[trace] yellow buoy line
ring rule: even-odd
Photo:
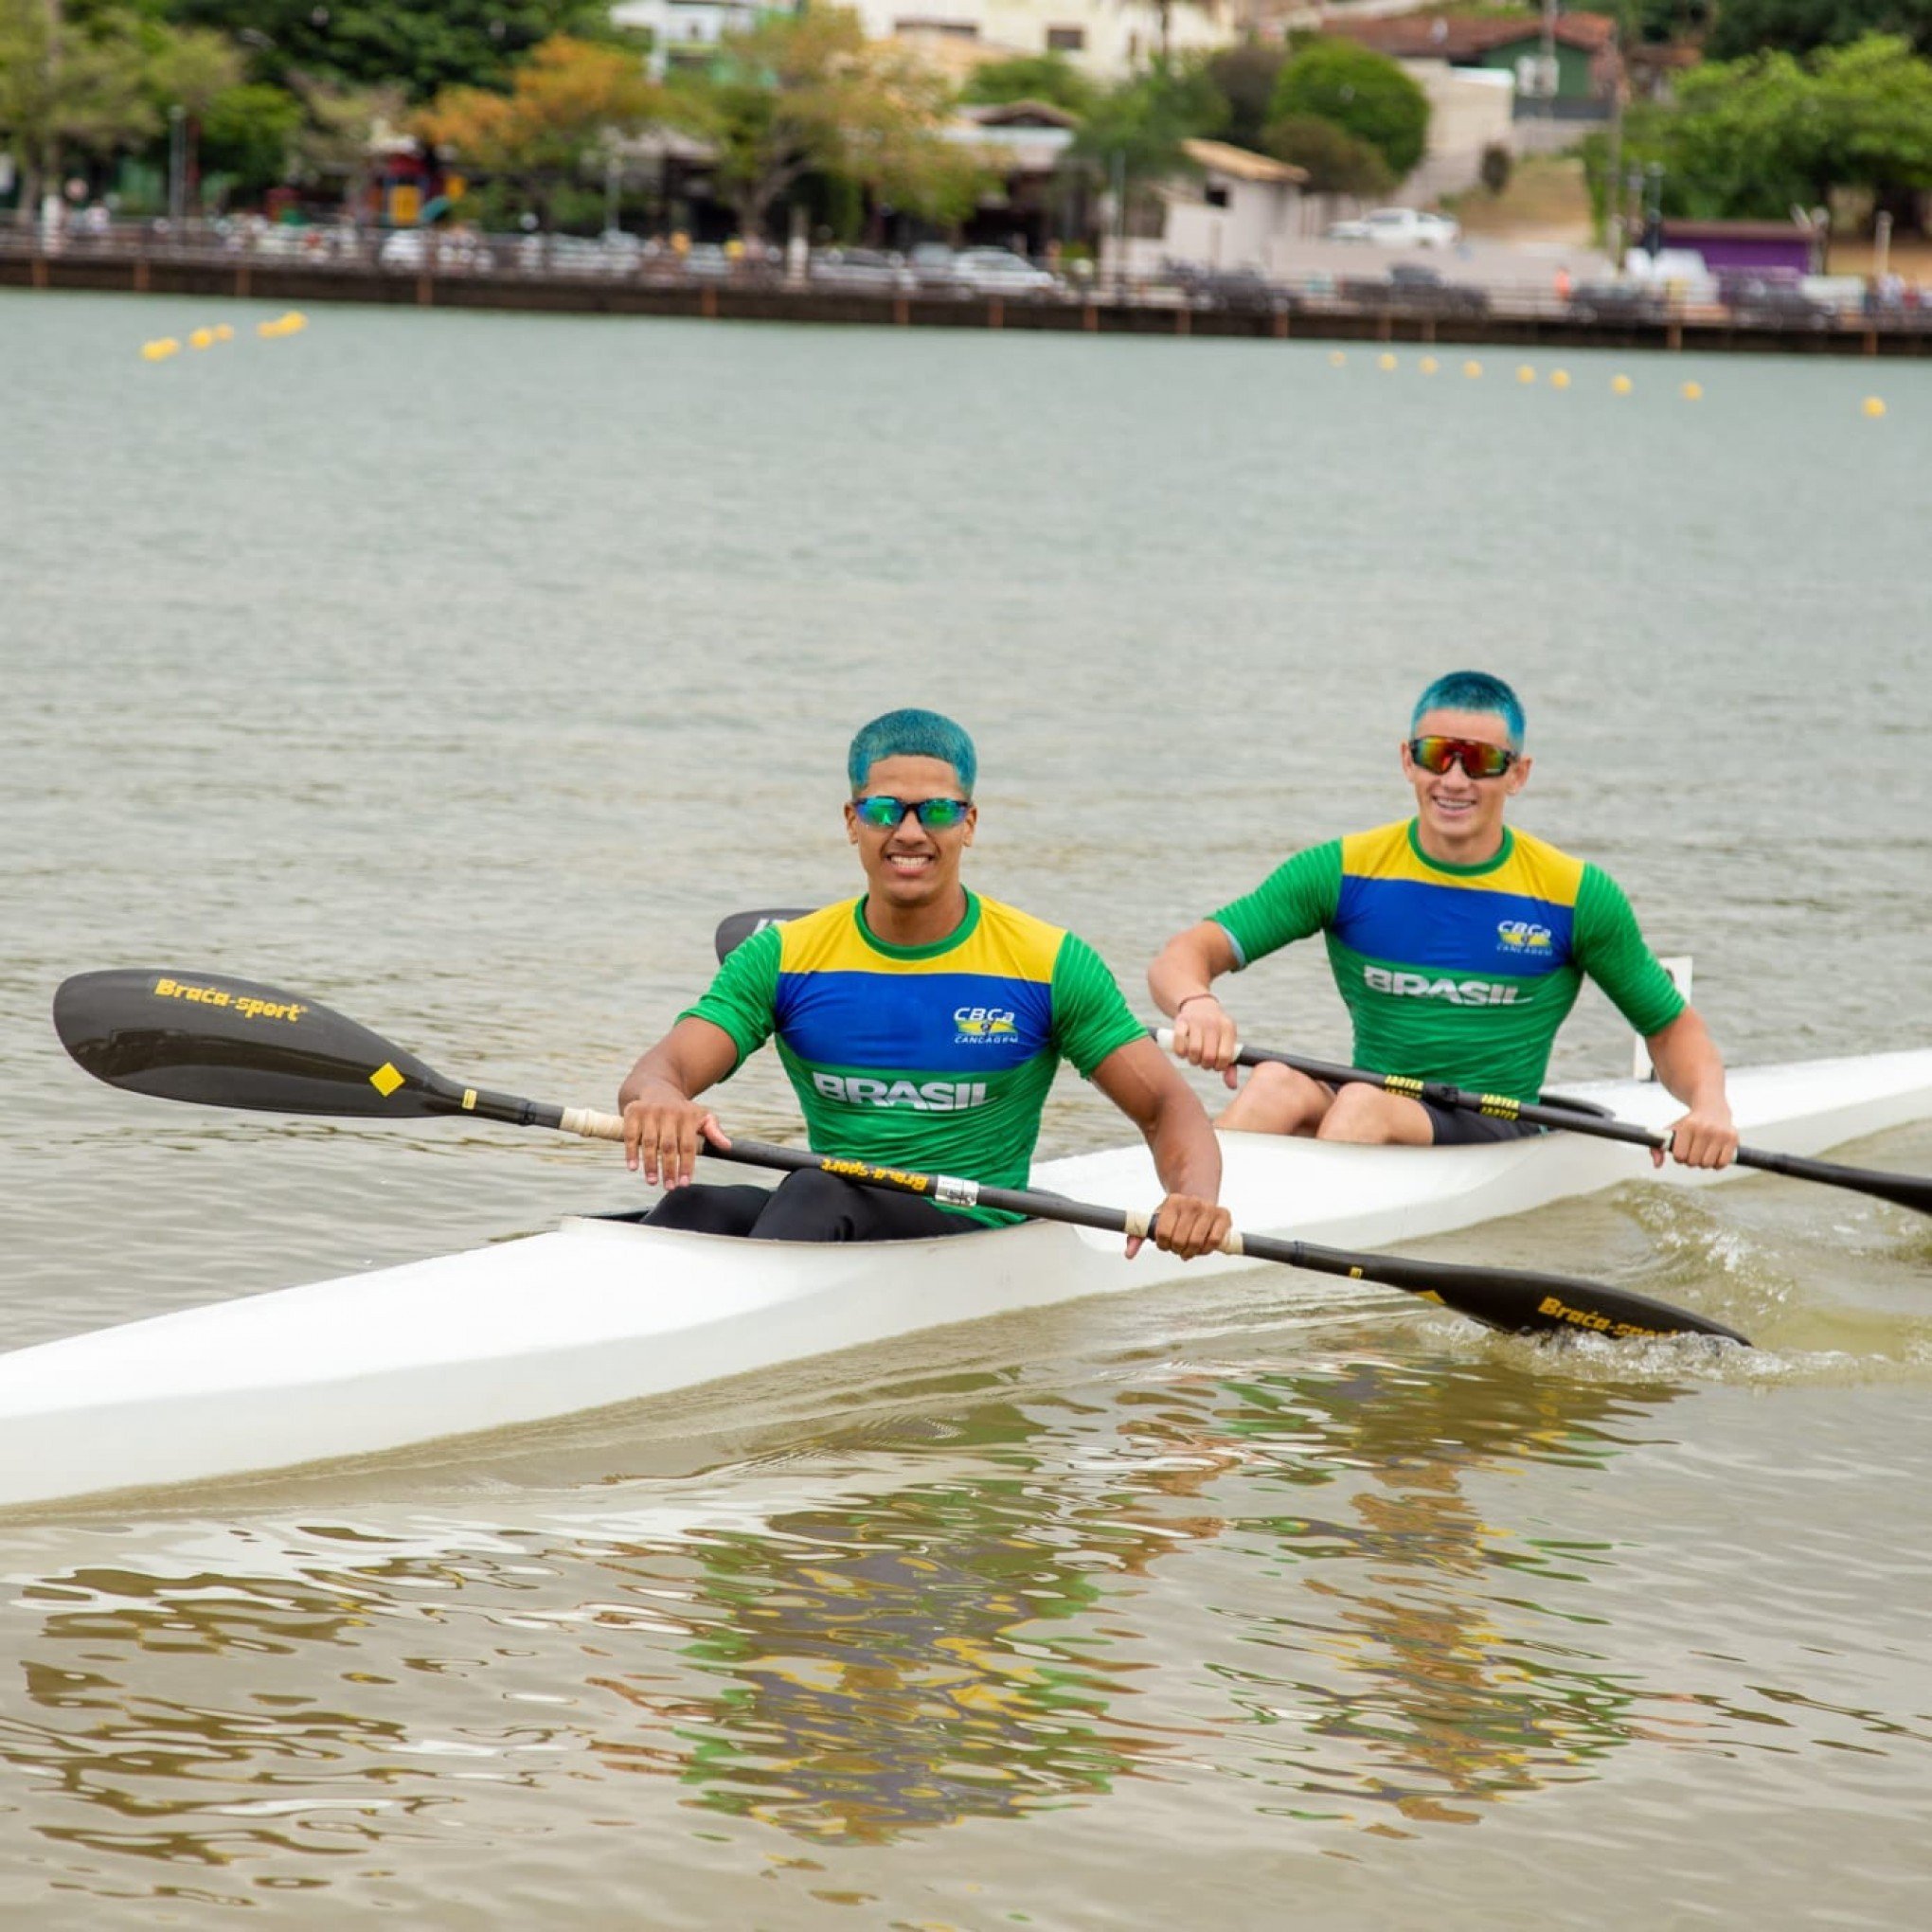
[[[1568,370],[1556,367],[1544,380],[1548,387],[1561,391],[1571,389],[1576,380]],[[1706,394],[1703,385],[1694,379],[1682,381],[1676,393],[1686,402],[1701,402]],[[1860,402],[1861,411],[1868,419],[1882,419],[1887,413],[1887,403],[1877,396],[1867,396]],[[1622,398],[1635,392],[1635,385],[1629,374],[1619,372],[1612,377],[1608,385],[1612,394]],[[1531,387],[1539,383],[1539,373],[1533,365],[1520,364],[1514,371],[1517,384]],[[1375,357],[1378,370],[1391,373],[1401,367],[1401,358],[1392,351],[1384,350]],[[1435,355],[1425,354],[1417,359],[1416,367],[1421,374],[1433,377],[1442,367]],[[1485,370],[1481,362],[1472,357],[1461,364],[1461,372],[1467,379],[1479,379]],[[1341,349],[1332,349],[1328,355],[1330,365],[1339,368],[1349,360]]]
[[[289,311],[277,317],[256,324],[256,334],[261,339],[275,339],[298,333],[307,327],[307,316],[300,312]],[[235,339],[236,331],[232,325],[224,323],[196,328],[187,336],[187,346],[192,350],[200,351]],[[151,339],[142,345],[139,352],[143,361],[161,362],[177,355],[183,348],[183,341],[171,335]]]

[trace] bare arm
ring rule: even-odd
[[[1237,958],[1232,940],[1223,926],[1209,920],[1190,928],[1170,940],[1149,968],[1147,984],[1159,1010],[1174,1017],[1174,1051],[1177,1056],[1204,1068],[1223,1070],[1227,1086],[1237,1084],[1232,1062],[1240,1045],[1237,1026],[1210,989],[1213,980],[1236,968]]]
[[[1221,1149],[1204,1109],[1176,1069],[1151,1040],[1141,1039],[1117,1048],[1095,1068],[1093,1082],[1135,1123],[1148,1142],[1166,1196],[1157,1212],[1155,1244],[1189,1259],[1218,1250],[1231,1225],[1227,1211],[1216,1205],[1221,1178]],[[1139,1240],[1129,1240],[1128,1255],[1138,1252]]]
[[[730,1146],[713,1113],[696,1104],[696,1097],[729,1075],[737,1063],[737,1047],[725,1030],[706,1020],[687,1016],[638,1059],[620,1089],[617,1102],[624,1118],[626,1162],[635,1171],[641,1165],[645,1181],[672,1188],[691,1181],[701,1136],[716,1146]]]
[[[1693,1008],[1687,1006],[1673,1021],[1645,1041],[1661,1083],[1690,1110],[1673,1127],[1672,1155],[1685,1165],[1720,1169],[1731,1164],[1739,1141],[1727,1101],[1723,1060],[1702,1018]],[[1664,1155],[1660,1150],[1653,1157],[1660,1167]]]

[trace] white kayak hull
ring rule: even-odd
[[[0,1355],[0,1507],[243,1475],[388,1451],[628,1402],[950,1323],[1171,1281],[1184,1265],[1150,1246],[1128,1263],[1118,1236],[1040,1223],[974,1237],[874,1245],[755,1243],[594,1219],[568,1219],[553,1233],[161,1316]],[[1368,1150],[1240,1134],[1224,1136],[1224,1198],[1242,1229],[1351,1247],[1393,1246],[1652,1174],[1642,1150],[1565,1133],[1468,1148]],[[1805,1155],[1932,1114],[1932,1050],[1737,1071],[1730,1082],[1734,1110],[1746,1141]],[[1032,1185],[1111,1206],[1152,1206],[1160,1193],[1146,1149],[1136,1146],[1042,1163]],[[1571,1089],[1645,1125],[1667,1125],[1674,1105],[1657,1086],[1624,1082]],[[1255,1265],[1217,1257],[1189,1265],[1199,1274]],[[1672,1182],[1716,1183],[1669,1168]]]

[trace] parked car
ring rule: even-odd
[[[407,228],[394,230],[384,237],[378,251],[378,261],[382,267],[407,270],[426,267],[445,272],[483,272],[493,266],[493,259],[477,236],[464,229]]]
[[[808,277],[812,285],[828,289],[892,293],[906,292],[917,285],[914,274],[898,254],[865,247],[814,251],[810,259]]]
[[[954,285],[955,250],[944,242],[929,242],[916,244],[907,255],[907,266],[919,287],[950,290]]]
[[[1459,224],[1451,218],[1434,212],[1406,207],[1378,208],[1360,218],[1333,223],[1324,231],[1328,240],[1370,242],[1388,247],[1454,245],[1460,238]]]
[[[705,279],[725,279],[733,274],[733,262],[723,244],[700,242],[689,246],[681,257],[681,265],[685,275]]]
[[[1296,293],[1251,269],[1207,269],[1191,263],[1168,262],[1163,275],[1193,306],[1260,313],[1292,313],[1298,306]]]
[[[1570,317],[1583,323],[1656,323],[1667,319],[1669,304],[1664,293],[1658,289],[1626,282],[1601,282],[1581,284],[1573,289],[1567,301]]]
[[[1627,250],[1623,265],[1623,278],[1652,288],[1677,305],[1698,308],[1720,300],[1719,282],[1710,273],[1699,252],[1688,249],[1661,249],[1652,254],[1638,247]]]
[[[1719,294],[1736,322],[1747,326],[1814,330],[1833,328],[1837,318],[1836,307],[1805,292],[1795,279],[1726,276],[1719,277]]]
[[[967,293],[1038,297],[1057,293],[1062,286],[1057,277],[1007,248],[985,246],[964,249],[953,258],[951,273],[954,287]]]
[[[1335,291],[1342,299],[1364,307],[1395,309],[1407,313],[1449,316],[1480,317],[1488,314],[1491,301],[1486,291],[1476,286],[1445,281],[1437,270],[1421,264],[1396,263],[1386,277],[1344,278]]]

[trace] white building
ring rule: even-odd
[[[716,46],[725,33],[750,28],[761,14],[776,9],[745,0],[617,0],[610,12],[614,23],[621,27],[649,29],[653,37],[649,69],[653,78],[661,79],[670,64],[680,57],[701,57]]]
[[[1056,52],[1094,79],[1109,82],[1146,67],[1161,47],[1161,9],[1138,0],[851,0],[870,38],[955,39],[976,44],[990,59]],[[1168,9],[1168,43],[1174,55],[1219,48],[1236,38],[1235,13],[1217,4],[1212,9],[1178,0]]]
[[[1197,172],[1172,179],[1159,188],[1161,230],[1157,236],[1136,236],[1120,247],[1110,236],[1102,249],[1102,271],[1153,276],[1168,261],[1208,271],[1252,271],[1273,279],[1289,273],[1289,252],[1302,226],[1304,169],[1221,142],[1190,138],[1182,147]]]

